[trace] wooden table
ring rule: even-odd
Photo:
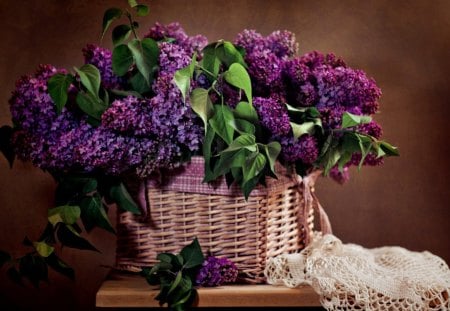
[[[225,286],[198,289],[198,303],[196,307],[293,307],[320,306],[319,297],[310,286],[303,286],[293,289],[281,286],[263,285],[231,285]],[[104,281],[97,293],[96,300],[96,306],[106,308],[158,307],[159,307],[158,301],[154,299],[159,291],[156,287],[149,286],[143,277],[137,275],[113,273],[108,279]]]

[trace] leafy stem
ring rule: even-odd
[[[134,37],[137,39],[139,39],[139,38],[136,32],[135,21],[133,21],[132,16],[132,15],[127,9],[125,14],[128,19],[130,26],[132,32]]]

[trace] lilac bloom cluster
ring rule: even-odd
[[[263,126],[270,131],[271,135],[280,136],[289,134],[291,127],[289,122],[289,118],[286,107],[280,102],[273,98],[268,98],[256,97],[253,99],[253,103],[261,120],[260,120]]]
[[[306,134],[294,140],[292,131],[287,129],[290,121],[283,104],[288,104],[296,108],[315,107],[319,112],[323,127],[325,131],[340,129],[344,112],[349,112],[358,115],[372,115],[378,111],[378,102],[381,92],[374,80],[370,78],[362,71],[348,67],[343,60],[332,54],[322,54],[315,51],[301,56],[297,56],[298,46],[293,33],[286,31],[276,31],[265,37],[254,30],[245,30],[236,37],[234,43],[246,50],[245,57],[255,96],[254,105],[259,115],[262,125],[267,129],[273,140],[279,141],[282,147],[280,158],[287,162],[297,162],[307,167],[312,165],[317,159],[323,142],[317,137]],[[378,138],[382,135],[380,126],[374,122],[358,127],[359,132]],[[383,161],[371,154],[365,159],[364,164],[371,165],[377,165]],[[340,181],[348,179],[348,167],[346,171],[337,173],[333,170],[331,176]],[[349,164],[354,164],[361,158],[361,154],[354,154]]]
[[[112,55],[111,51],[105,48],[100,47],[93,44],[89,44],[82,50],[85,60],[85,64],[91,64],[98,68],[100,72],[101,78],[102,86],[107,89],[122,89],[125,82],[123,78],[117,76],[113,73],[112,66]]]
[[[228,283],[232,283],[236,281],[238,273],[237,267],[233,262],[226,258],[220,258],[212,256],[208,256],[203,263],[201,268],[197,275],[196,280],[197,285],[203,286],[207,287],[218,286]]]
[[[23,160],[31,160],[33,164],[44,169],[48,167],[52,157],[51,153],[49,149],[63,132],[71,129],[76,126],[74,118],[67,109],[63,109],[62,113],[58,116],[53,102],[47,91],[47,82],[50,77],[58,73],[65,73],[65,70],[59,70],[50,65],[40,65],[36,72],[33,76],[24,76],[16,82],[16,87],[9,101],[12,120],[15,125],[15,132],[13,138],[13,144],[15,147],[15,151],[19,158]]]
[[[206,44],[203,36],[188,37],[178,24],[172,24],[167,27],[157,24],[152,30],[154,34],[160,29],[164,36],[174,37],[176,41],[171,43],[163,41],[158,42],[160,53],[158,73],[152,85],[152,92],[148,96],[141,98],[131,96],[115,98],[103,114],[99,125],[93,126],[76,105],[75,100],[78,90],[75,84],[70,86],[69,101],[59,115],[47,89],[47,82],[55,73],[67,73],[49,65],[41,66],[34,76],[22,77],[18,82],[10,100],[10,106],[15,126],[14,143],[19,158],[32,161],[38,167],[52,171],[62,171],[81,170],[87,172],[99,170],[107,174],[118,175],[133,169],[142,178],[152,173],[155,169],[175,166],[184,156],[199,151],[203,136],[201,121],[192,111],[188,102],[184,103],[180,92],[173,81],[174,73],[191,62],[191,52],[201,48]],[[86,63],[96,66],[100,71],[102,87],[108,90],[126,88],[126,79],[114,75],[111,62],[112,52],[94,45],[88,45],[83,51]]]
[[[185,50],[188,55],[191,55],[195,52],[200,55],[202,49],[206,46],[208,42],[206,37],[202,35],[188,36],[184,30],[178,22],[175,22],[164,25],[158,22],[157,22],[144,37],[151,38],[157,41],[170,41],[174,40],[176,44]]]

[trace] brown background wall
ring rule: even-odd
[[[276,29],[287,29],[297,33],[301,54],[310,50],[331,51],[343,57],[351,66],[361,68],[376,79],[383,92],[381,107],[382,113],[375,118],[383,125],[386,139],[399,146],[402,157],[387,160],[383,167],[363,169],[360,173],[353,171],[353,178],[346,186],[340,186],[328,180],[321,180],[317,190],[334,226],[335,234],[345,242],[353,242],[369,247],[388,245],[399,245],[416,251],[429,250],[450,262],[450,216],[448,182],[450,175],[448,118],[450,111],[450,1],[249,1],[244,0],[214,1],[195,1],[155,0],[150,2],[151,16],[141,23],[146,30],[156,19],[164,23],[179,20],[189,34],[203,33],[212,41],[222,38],[230,40],[243,28],[253,28],[266,35]],[[10,124],[10,115],[7,101],[19,75],[33,72],[39,63],[51,63],[59,67],[71,68],[82,63],[81,50],[87,42],[98,43],[102,12],[110,6],[124,7],[127,1],[51,0],[31,0],[27,1],[1,0],[0,5],[0,124]],[[44,306],[49,309],[80,310],[93,309],[95,291],[109,270],[101,265],[112,265],[114,261],[114,237],[96,230],[90,238],[103,254],[64,250],[64,259],[77,270],[77,279],[74,283],[52,273],[50,285],[44,285],[40,291],[30,288],[24,289],[12,284],[0,273],[0,304],[9,304],[28,309]],[[0,247],[20,255],[24,250],[19,246],[25,234],[34,239],[46,222],[46,209],[52,205],[53,184],[51,178],[29,164],[16,162],[13,170],[9,170],[6,161],[0,158]]]

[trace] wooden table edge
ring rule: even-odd
[[[207,288],[202,287],[198,288],[198,299],[196,307],[271,307],[275,306],[280,307],[311,307],[320,306],[319,297],[310,286],[304,285],[294,288],[290,288],[283,286],[275,286],[266,284],[256,285],[239,285],[241,284]],[[96,307],[106,308],[111,307],[159,307],[158,301],[154,299],[157,295],[159,291],[157,287],[148,285],[143,277],[126,273],[117,273],[113,273],[103,282],[96,295]]]

